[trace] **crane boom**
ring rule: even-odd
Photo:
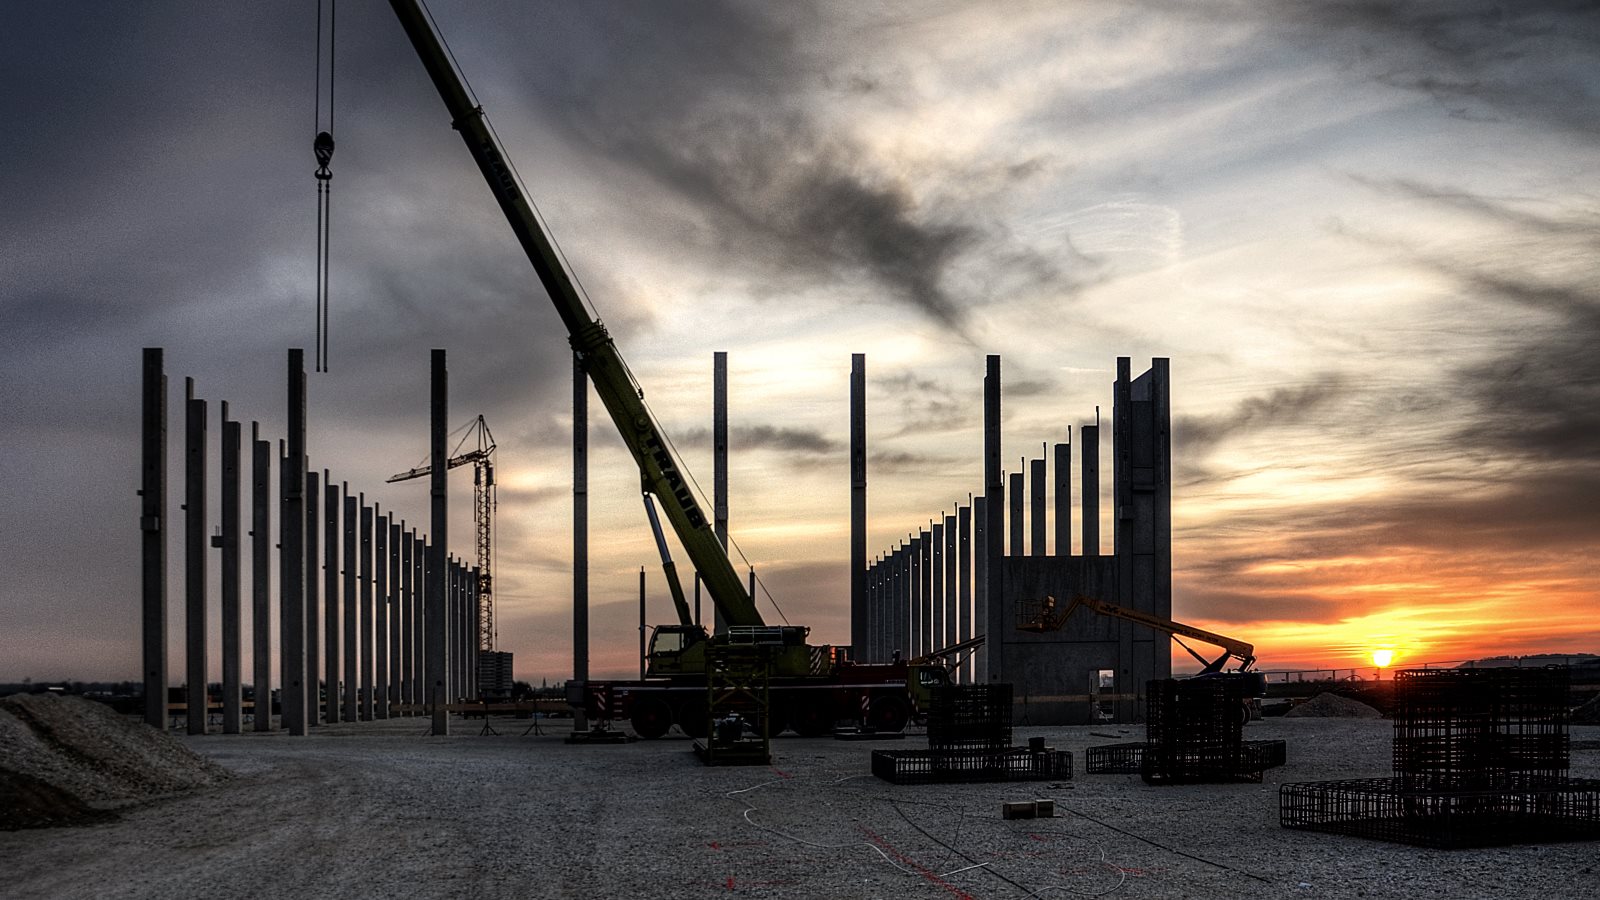
[[[480,106],[475,106],[418,0],[391,0],[391,5],[463,139],[569,333],[570,343],[639,467],[644,484],[660,501],[668,520],[705,585],[710,597],[729,625],[758,626],[765,624],[708,522],[666,441],[642,400],[642,394],[603,324],[590,314],[522,191]]]

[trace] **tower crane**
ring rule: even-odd
[[[478,644],[480,650],[494,651],[497,634],[495,620],[492,569],[493,555],[493,521],[496,505],[493,456],[496,446],[484,416],[480,416],[463,428],[464,434],[445,464],[448,470],[471,464],[474,469],[474,506],[477,562],[479,575],[477,604]],[[425,464],[387,478],[387,484],[425,477],[431,473],[432,464]],[[476,448],[461,452],[470,440],[476,438]]]

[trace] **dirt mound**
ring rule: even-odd
[[[1283,715],[1287,717],[1375,718],[1382,718],[1381,712],[1375,708],[1362,702],[1332,693],[1323,693],[1294,706]]]
[[[0,807],[18,809],[15,824],[9,816],[0,821],[0,827],[33,827],[95,818],[95,809],[215,784],[232,777],[226,770],[189,750],[174,738],[114,712],[105,705],[79,698],[44,694],[17,694],[0,700]]]
[[[1572,711],[1570,718],[1571,724],[1590,725],[1600,724],[1600,695],[1597,695]]]

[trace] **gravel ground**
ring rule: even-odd
[[[565,746],[560,724],[544,736],[522,737],[526,722],[496,722],[502,736],[478,736],[479,723],[458,723],[452,737],[423,737],[420,719],[322,726],[304,740],[277,734],[183,738],[185,744],[241,777],[121,812],[119,821],[87,827],[0,833],[0,897],[309,897],[949,897],[1109,896],[1134,898],[1287,897],[1600,897],[1600,863],[1594,842],[1448,852],[1285,830],[1276,823],[1278,783],[1388,775],[1390,722],[1352,719],[1277,719],[1251,724],[1248,738],[1288,740],[1288,763],[1257,785],[1148,787],[1134,775],[1081,775],[1085,746],[1142,738],[1142,728],[1017,728],[1016,743],[1036,735],[1077,755],[1077,778],[1054,784],[894,786],[866,776],[870,748],[918,748],[920,738],[873,744],[787,737],[776,741],[774,767],[704,769],[681,738],[614,746]],[[1059,816],[1048,820],[1001,820],[1002,801],[1056,798]],[[1600,778],[1600,751],[1574,750],[1572,775]],[[1600,747],[1600,727],[1573,727],[1574,744]]]

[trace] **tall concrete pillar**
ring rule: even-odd
[[[207,694],[206,524],[207,510],[206,476],[207,402],[194,397],[194,380],[186,378],[185,523],[186,671],[187,732],[192,735],[206,734]]]
[[[398,701],[408,707],[414,703],[414,624],[412,615],[415,593],[415,583],[413,565],[413,539],[405,521],[401,522],[399,539],[402,588],[398,606],[400,626],[400,668]],[[412,714],[409,710],[406,715]]]
[[[324,486],[324,627],[325,661],[324,675],[325,689],[325,720],[331,724],[340,722],[340,676],[341,672],[340,651],[340,612],[339,593],[340,489],[332,482],[330,473],[324,469],[322,481]]]
[[[228,403],[224,400],[221,404],[222,437],[221,456],[221,515],[219,540],[221,553],[222,699],[224,734],[240,734],[242,722],[242,676],[241,565],[240,531],[241,523],[241,424],[230,419]]]
[[[922,645],[922,653],[929,653],[937,648],[935,637],[938,623],[935,618],[935,596],[933,580],[937,567],[934,560],[935,541],[931,529],[919,532],[920,554],[919,562],[920,570],[920,606],[922,611],[923,625],[919,639]]]
[[[424,708],[428,702],[426,674],[426,592],[430,579],[427,573],[427,549],[426,540],[420,536],[417,530],[413,529],[411,535],[413,554],[412,636],[413,662],[411,673],[411,690],[414,704]],[[423,710],[419,709],[413,715],[421,715]]]
[[[897,646],[906,658],[914,658],[914,632],[912,626],[912,610],[909,591],[909,554],[905,543],[901,542],[895,552],[894,583],[899,639]]]
[[[373,717],[373,586],[373,508],[365,504],[364,492],[358,495],[360,504],[359,565],[360,619],[360,650],[358,675],[359,695],[359,717],[361,721],[370,721]]]
[[[713,438],[713,493],[714,531],[725,553],[728,545],[729,504],[728,499],[728,407],[727,384],[727,352],[715,351],[714,357]],[[720,608],[714,611],[714,634],[724,634],[728,630]],[[755,594],[751,592],[751,602],[755,603]]]
[[[973,498],[973,617],[974,637],[981,633],[986,634],[986,642],[973,654],[973,678],[975,683],[989,683],[987,664],[989,645],[999,643],[1000,634],[988,632],[988,564],[990,559],[987,538],[988,513],[986,498],[981,496]]]
[[[1072,495],[1070,474],[1071,434],[1069,426],[1067,442],[1054,444],[1055,486],[1055,554],[1062,557],[1071,557],[1071,499]]]
[[[321,530],[319,476],[314,470],[305,473],[305,585],[306,683],[307,705],[306,718],[309,725],[318,725],[321,719],[322,697],[319,685],[323,662],[319,637],[322,621],[319,605],[320,586],[322,581],[319,535]]]
[[[581,684],[588,680],[588,564],[587,541],[588,532],[587,475],[587,413],[588,385],[581,355],[574,353],[573,402],[573,659],[573,679]],[[574,709],[574,733],[589,729],[584,708],[580,705]]]
[[[351,492],[348,482],[343,482],[341,492],[344,498],[343,523],[343,592],[344,634],[343,703],[342,720],[349,722],[359,721],[359,684],[358,679],[360,656],[359,621],[359,593],[358,586],[359,564],[358,537],[361,509],[357,495]]]
[[[431,458],[433,462],[430,479],[430,541],[427,621],[425,627],[428,637],[428,701],[431,705],[433,734],[444,736],[449,734],[449,718],[446,710],[449,666],[446,620],[447,607],[445,554],[448,546],[448,492],[447,487],[448,381],[445,350],[433,349],[431,356]]]
[[[474,566],[470,571],[469,595],[467,604],[468,616],[467,638],[469,663],[467,667],[468,697],[475,700],[481,698],[481,686],[478,679],[481,645],[479,623],[478,599],[482,593],[482,582],[483,574],[480,567]]]
[[[388,687],[384,707],[387,715],[398,715],[393,709],[401,702],[400,695],[402,656],[401,644],[402,604],[402,575],[401,571],[403,522],[394,520],[391,516],[388,541],[389,557],[389,591],[387,603],[389,676],[387,682]]]
[[[1172,583],[1171,458],[1170,433],[1170,371],[1168,358],[1153,358],[1149,399],[1152,405],[1152,474],[1150,483],[1153,507],[1152,566],[1152,611],[1159,616],[1171,619]],[[1154,662],[1155,678],[1162,679],[1171,677],[1171,653],[1157,653]]]
[[[875,606],[874,573],[870,566],[866,569],[865,601],[859,605],[865,621],[865,644],[857,643],[855,639],[857,606],[855,602],[856,598],[852,595],[851,612],[851,642],[852,652],[860,653],[863,649],[868,654],[863,658],[877,660],[880,654],[882,637],[879,631],[879,620],[878,611]]]
[[[931,591],[929,597],[929,604],[931,615],[930,647],[936,650],[944,646],[945,620],[945,565],[946,547],[944,521],[940,519],[931,523]]]
[[[987,673],[989,682],[1005,681],[1003,662],[1003,608],[1004,588],[1001,569],[1003,553],[1004,506],[1005,490],[1001,460],[1002,437],[1001,424],[1001,361],[999,355],[988,355],[984,385],[984,416],[985,428],[984,449],[986,512],[987,553],[985,598],[987,606],[985,625],[988,638],[986,643]]]
[[[299,736],[307,734],[306,631],[304,533],[305,528],[304,491],[306,468],[306,375],[303,364],[303,350],[295,348],[288,351],[287,446],[286,489],[282,513],[285,540],[280,552],[289,558],[283,568],[286,573],[286,583],[280,586],[281,601],[288,611],[286,626],[288,633],[283,639],[287,673],[284,689],[287,698],[284,707],[289,733]]]
[[[144,720],[149,726],[165,731],[167,720],[168,678],[167,630],[167,548],[165,527],[167,518],[167,384],[162,348],[144,348],[143,353],[142,394],[141,509],[140,523],[142,547],[142,666],[144,689]]]
[[[1020,472],[1008,474],[1008,487],[1010,494],[1009,527],[1009,556],[1022,556],[1026,554],[1024,539],[1025,527],[1025,490],[1024,475]]]
[[[970,505],[959,507],[957,515],[958,565],[957,577],[959,588],[957,599],[957,631],[955,636],[957,643],[974,638],[972,619],[972,570],[973,550],[971,536],[972,509]],[[972,659],[970,653],[960,672],[963,681],[972,681]]]
[[[1031,482],[1031,517],[1030,550],[1032,556],[1047,556],[1046,537],[1047,532],[1046,499],[1047,476],[1046,471],[1046,461],[1043,457],[1030,461],[1029,477]]]
[[[373,619],[374,647],[373,710],[375,719],[388,718],[388,641],[389,549],[388,545],[389,517],[378,513],[375,517],[374,544],[374,615]]]
[[[851,541],[851,642],[857,646],[867,640],[867,613],[862,574],[866,563],[866,543],[867,509],[866,500],[867,478],[865,364],[865,354],[852,354],[852,367],[850,381]]]
[[[1098,425],[1084,425],[1080,430],[1082,449],[1080,472],[1082,484],[1082,509],[1083,555],[1087,558],[1099,555],[1099,482]]]
[[[270,441],[259,439],[259,422],[252,422],[252,526],[251,530],[252,564],[252,666],[253,680],[252,725],[254,732],[272,731],[271,650],[271,523],[272,491],[270,470],[272,451]]]
[[[928,610],[922,608],[922,539],[913,534],[906,546],[906,598],[910,608],[910,656],[919,657],[928,651],[928,644],[923,637],[928,631]]]
[[[1114,563],[1116,574],[1116,603],[1127,608],[1147,608],[1148,600],[1137,596],[1141,592],[1135,586],[1134,535],[1128,526],[1135,513],[1131,473],[1136,441],[1131,440],[1133,421],[1132,411],[1130,358],[1119,356],[1113,398],[1113,501],[1112,506]],[[1119,621],[1117,633],[1119,644],[1116,686],[1120,696],[1128,697],[1135,692],[1133,637],[1131,623]],[[1130,698],[1117,702],[1117,722],[1134,721],[1137,707]]]
[[[943,554],[944,570],[943,582],[944,594],[940,601],[944,607],[943,619],[944,625],[941,646],[949,646],[956,643],[957,621],[957,600],[958,593],[956,581],[958,569],[956,556],[958,547],[957,522],[956,515],[944,516],[943,527],[944,539],[944,550]]]

